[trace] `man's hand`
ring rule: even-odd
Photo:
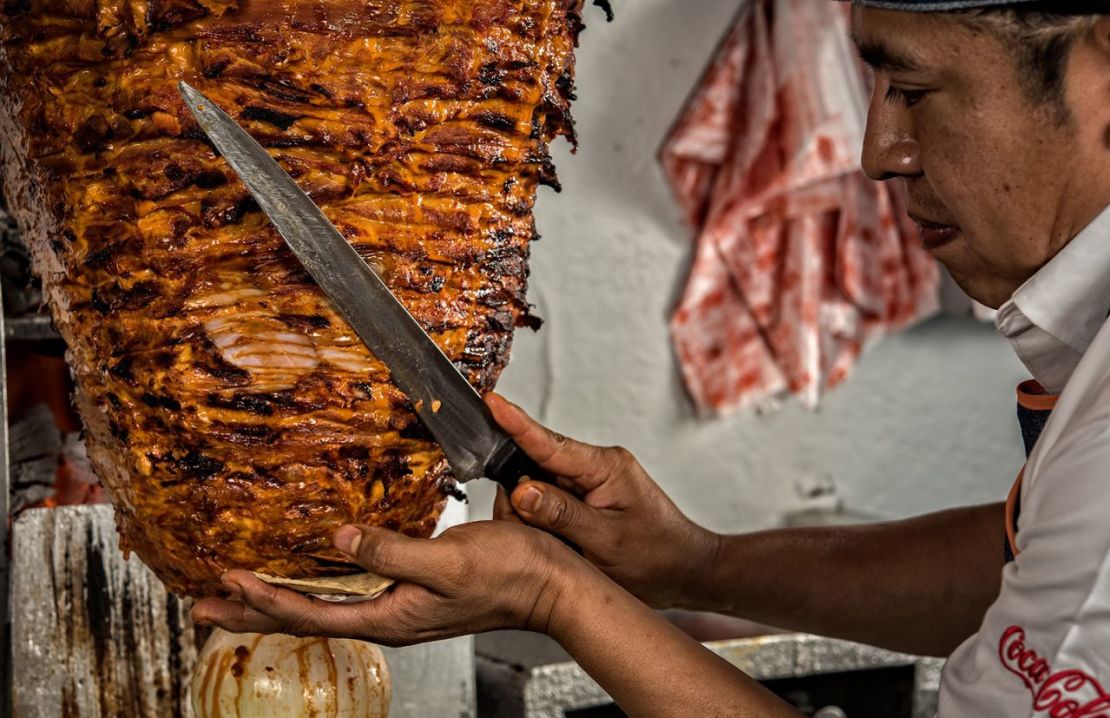
[[[505,522],[480,522],[453,528],[432,540],[412,539],[392,531],[359,526],[342,526],[335,535],[334,545],[369,571],[399,581],[395,588],[376,600],[356,603],[335,603],[315,599],[262,582],[247,571],[229,571],[221,581],[237,601],[211,598],[198,601],[191,614],[197,623],[217,625],[229,631],[358,638],[394,647],[499,629],[519,629],[547,632],[566,586],[586,572],[605,579],[552,537],[522,525]]]
[[[500,493],[495,508],[495,518],[511,519],[515,512],[530,524],[559,535],[581,547],[584,556],[615,581],[656,609],[686,605],[689,593],[715,562],[721,537],[694,524],[672,502],[628,451],[621,448],[604,448],[577,442],[544,428],[511,403],[492,393],[486,400],[497,421],[538,464],[558,477],[561,488],[532,481],[524,482],[512,492],[511,503]]]
[[[797,718],[799,714],[720,657],[701,646],[547,534],[508,520],[458,526],[431,540],[411,539],[387,530],[344,526],[334,536],[335,546],[369,570],[401,582],[379,599],[358,603],[328,603],[264,583],[245,571],[229,571],[222,581],[237,600],[203,599],[192,610],[193,621],[233,631],[364,639],[388,646],[406,645],[499,629],[518,628],[543,632],[555,639],[631,716],[759,716]]]

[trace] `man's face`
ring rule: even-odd
[[[1066,99],[1071,120],[1064,122],[1056,108],[1031,99],[1014,54],[992,32],[977,32],[951,15],[855,9],[852,31],[865,59],[876,68],[876,83],[870,109],[863,161],[865,171],[874,179],[903,178],[908,191],[910,214],[921,227],[921,241],[971,297],[991,307],[998,307],[1110,203],[1110,64],[1102,38],[1078,40],[1068,63]]]

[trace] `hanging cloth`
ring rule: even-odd
[[[694,264],[683,296],[670,325],[685,382],[695,403],[705,412],[724,413],[752,407],[786,391],[799,397],[806,406],[815,409],[824,393],[846,380],[863,348],[885,334],[937,312],[939,272],[935,262],[922,248],[894,184],[869,181],[859,169],[866,110],[864,74],[848,38],[847,15],[840,4],[807,0],[754,0],[740,13],[661,152],[662,165],[687,220],[698,232]]]

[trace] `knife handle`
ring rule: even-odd
[[[557,482],[554,475],[541,467],[512,441],[508,441],[493,457],[486,468],[486,476],[497,483],[510,495],[523,480],[532,480],[557,486]],[[564,537],[552,533],[554,536],[578,554],[583,554],[581,548]]]
[[[486,468],[486,476],[502,486],[505,490],[510,495],[523,480],[532,480],[550,484],[557,485],[555,476],[541,467],[512,441],[507,441],[489,462]]]

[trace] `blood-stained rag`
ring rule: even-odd
[[[816,407],[823,395],[848,377],[863,348],[881,336],[934,313],[938,307],[938,266],[920,246],[915,227],[906,217],[900,186],[868,180],[859,168],[866,111],[865,75],[849,41],[845,4],[809,0],[752,0],[735,22],[661,153],[664,169],[689,223],[698,229],[696,253],[688,284],[670,326],[688,391],[703,412],[723,414],[755,406],[788,391],[810,408]]]

